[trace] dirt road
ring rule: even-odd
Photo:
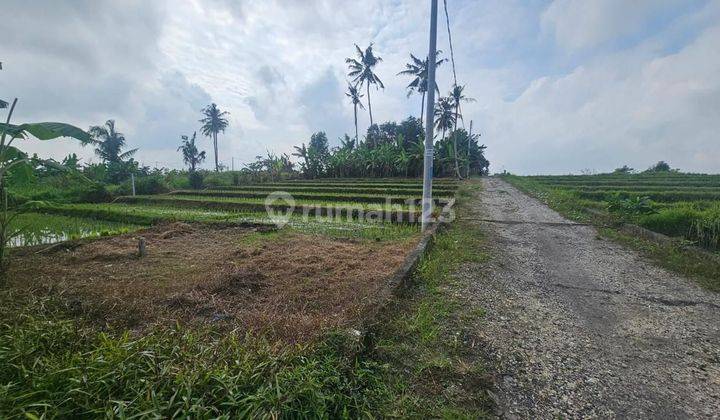
[[[474,217],[488,234],[493,260],[480,270],[469,270],[461,274],[470,278],[472,300],[488,312],[478,328],[497,373],[497,396],[506,417],[533,418],[579,417],[660,418],[720,418],[720,295],[703,290],[688,280],[657,267],[633,251],[599,237],[594,228],[575,224],[499,179],[484,179],[484,190],[473,209]]]

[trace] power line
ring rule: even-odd
[[[454,85],[457,86],[457,80],[455,63],[454,58],[453,44],[452,41],[450,25],[448,12],[447,5],[447,0],[443,0],[444,6],[444,10],[446,18],[446,23],[448,35],[450,51],[452,69],[453,71],[453,75]]]
[[[456,68],[454,58],[454,53],[450,26],[449,17],[447,6],[447,0],[443,0],[444,6],[444,10],[446,18],[446,24],[448,35],[449,45],[450,49],[451,63],[453,74],[454,86],[457,86],[457,81]],[[463,129],[465,128],[464,119],[461,119]],[[458,104],[458,109],[461,110],[461,106],[462,105]]]

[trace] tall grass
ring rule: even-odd
[[[0,418],[179,418],[348,418],[369,417],[388,401],[389,392],[381,379],[382,367],[374,362],[357,358],[356,343],[340,335],[330,336],[318,343],[309,345],[282,346],[235,332],[220,334],[208,329],[192,331],[181,327],[156,331],[141,337],[134,337],[129,334],[98,333],[86,330],[74,322],[46,315],[24,315],[15,321],[0,326]]]

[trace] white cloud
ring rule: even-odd
[[[716,140],[720,129],[720,52],[717,47],[720,36],[720,25],[707,29],[695,40],[677,53],[655,58],[639,59],[630,55],[618,54],[601,58],[589,66],[580,66],[567,75],[537,78],[516,101],[495,104],[489,112],[492,117],[488,131],[491,161],[496,158],[495,170],[506,169],[527,173],[579,171],[583,169],[610,170],[626,163],[642,169],[661,159],[685,170],[717,172],[720,167],[720,144]]]
[[[567,49],[579,49],[595,47],[607,42],[632,36],[647,30],[652,21],[660,17],[674,13],[678,9],[691,3],[685,0],[554,0],[542,15],[541,23],[544,30],[554,32],[556,42]]]
[[[153,2],[103,0],[78,2],[5,2],[3,12],[15,17],[6,22],[0,81],[0,97],[21,97],[17,120],[61,120],[85,127],[114,118],[145,164],[179,167],[181,163],[175,146],[179,137],[199,128],[200,109],[212,100],[230,113],[230,127],[220,138],[220,161],[247,162],[269,150],[278,153],[288,152],[315,131],[325,130],[331,142],[344,133],[354,133],[352,107],[345,95],[345,57],[354,55],[354,42],[364,47],[371,41],[384,61],[376,68],[387,89],[371,92],[374,120],[382,122],[419,114],[419,97],[406,98],[407,78],[396,77],[411,53],[422,57],[427,50],[428,4],[407,0],[352,2],[338,0],[274,1],[204,0]],[[625,163],[642,168],[661,158],[689,170],[719,171],[720,158],[714,133],[718,131],[718,43],[719,0],[557,0],[550,2],[448,0],[459,80],[477,101],[464,107],[466,121],[475,120],[475,130],[482,132],[494,170],[508,169],[520,172],[564,172],[589,168],[608,170]],[[76,151],[89,160],[93,151],[60,142],[30,145],[28,149],[57,157]],[[437,73],[443,95],[449,90],[452,78],[449,63]],[[442,9],[437,44],[450,56]],[[361,133],[368,126],[367,112],[358,114]],[[200,142],[209,151],[207,139]]]

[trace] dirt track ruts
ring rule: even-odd
[[[500,179],[485,178],[483,191],[473,205],[474,218],[488,235],[492,258],[484,267],[462,271],[457,275],[468,276],[470,300],[487,311],[477,331],[486,346],[491,368],[496,371],[496,393],[504,416],[523,418],[609,418],[720,418],[720,295],[702,289],[687,279],[657,267],[637,253],[613,242],[600,238],[593,227],[573,224],[538,201],[523,194]]]

